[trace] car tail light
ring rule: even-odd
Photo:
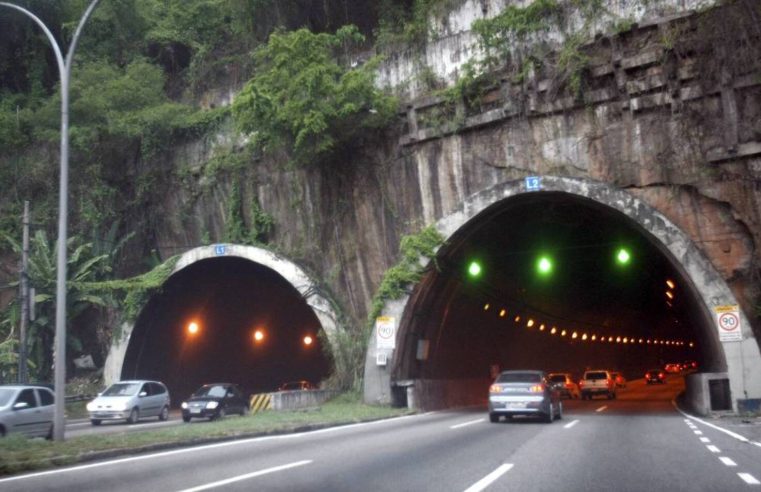
[[[660,374],[659,372],[659,378],[664,378],[665,376],[665,374],[661,372]]]
[[[499,385],[498,385],[495,384],[490,386],[489,391],[491,393],[498,393],[502,391],[502,387]]]
[[[580,388],[584,386],[584,381],[582,380],[580,380],[578,384]]]
[[[533,393],[537,393],[544,392],[545,390],[545,386],[543,385],[532,385],[529,390],[529,391]]]

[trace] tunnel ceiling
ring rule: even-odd
[[[329,368],[320,336],[321,327],[314,313],[294,287],[275,271],[246,259],[225,257],[198,261],[174,274],[164,285],[160,294],[154,296],[140,315],[133,330],[122,371],[122,378],[148,378],[163,380],[176,396],[175,403],[201,385],[210,382],[231,382],[239,384],[248,392],[273,391],[283,382],[305,379],[317,383],[327,375]],[[197,333],[191,334],[188,328],[191,321],[199,324]],[[311,346],[304,345],[303,337],[309,334],[313,340]],[[255,330],[260,330],[264,336],[258,343],[254,338]]]
[[[413,349],[408,350],[406,366],[399,377],[477,377],[485,374],[485,367],[498,362],[503,368],[523,363],[536,363],[543,369],[579,371],[585,366],[598,364],[639,371],[643,367],[660,364],[662,359],[702,358],[697,349],[681,348],[671,355],[661,347],[656,350],[623,351],[592,349],[588,343],[570,339],[573,330],[581,334],[629,337],[648,339],[694,341],[696,336],[695,325],[702,323],[694,296],[677,269],[644,230],[620,213],[588,199],[563,193],[544,192],[519,195],[493,206],[471,220],[455,234],[438,254],[438,270],[432,271],[415,296],[410,338],[429,340],[428,360],[422,363]],[[541,323],[569,331],[566,339],[537,334]],[[552,261],[552,272],[543,276],[536,271],[539,256],[545,256]],[[467,266],[475,259],[482,267],[481,275],[476,278],[467,275]],[[624,247],[632,257],[624,266],[616,262],[616,253]],[[531,330],[526,324],[531,317],[538,322]],[[667,279],[675,283],[675,288],[668,288]]]

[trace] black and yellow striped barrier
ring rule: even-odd
[[[251,396],[250,403],[250,409],[252,413],[254,413],[265,410],[272,410],[272,397],[270,393],[264,393],[262,394],[256,394]]]

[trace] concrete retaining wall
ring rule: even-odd
[[[456,380],[414,380],[407,390],[407,403],[410,408],[418,408],[424,410],[433,410],[445,408],[462,407],[480,405],[486,406],[488,399],[488,388],[491,383],[491,379],[460,379]]]
[[[686,388],[685,403],[690,411],[697,414],[705,416],[715,412],[729,412],[733,410],[732,394],[730,390],[728,373],[723,372],[721,373],[695,373],[685,376]]]
[[[272,393],[272,409],[280,411],[283,410],[293,410],[318,406],[331,398],[335,397],[338,392],[334,390],[296,390],[292,391],[284,391]]]

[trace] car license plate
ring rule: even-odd
[[[521,409],[526,407],[526,404],[523,402],[510,402],[505,404],[505,407],[509,409]]]
[[[199,414],[201,413],[201,409],[191,409],[191,413],[194,414]]]

